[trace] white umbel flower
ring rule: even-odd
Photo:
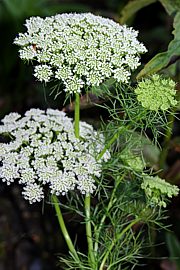
[[[53,73],[50,66],[49,66],[45,64],[43,65],[39,65],[35,67],[34,72],[34,76],[40,81],[48,82],[53,74]]]
[[[0,143],[0,179],[9,185],[14,181],[24,186],[22,194],[30,203],[39,202],[44,198],[44,190],[48,187],[51,194],[62,195],[66,195],[68,191],[77,190],[83,194],[93,193],[96,188],[94,179],[100,177],[102,169],[102,161],[110,158],[109,151],[105,153],[101,160],[97,161],[96,158],[100,152],[104,147],[104,137],[96,132],[91,125],[84,122],[80,122],[81,140],[75,137],[74,132],[74,125],[71,118],[68,118],[65,113],[57,110],[48,109],[46,112],[38,109],[31,109],[25,113],[24,118],[18,114],[12,113],[4,117],[0,134],[5,137],[8,134],[11,140],[9,143]],[[13,127],[8,127],[14,120]]]
[[[31,184],[29,184],[23,188],[23,190],[22,194],[25,199],[28,200],[30,204],[37,202],[40,202],[44,197],[43,188],[39,185],[35,183]]]
[[[71,93],[80,93],[84,86],[97,86],[112,76],[119,82],[127,82],[131,74],[131,71],[137,68],[140,64],[140,54],[147,52],[143,44],[139,42],[137,38],[138,32],[124,25],[122,26],[110,19],[88,13],[79,14],[71,13],[69,14],[61,14],[44,18],[36,17],[32,17],[26,21],[25,25],[27,29],[27,32],[16,37],[14,43],[20,46],[20,56],[22,59],[33,60],[40,65],[35,67],[34,76],[41,81],[47,82],[54,78],[62,81],[64,85],[64,91]]]

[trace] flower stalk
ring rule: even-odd
[[[90,194],[88,194],[87,196],[86,194],[85,201],[84,206],[85,206],[86,224],[86,234],[88,246],[88,251],[89,263],[91,266],[93,270],[95,265],[95,260],[93,246],[92,235],[91,224],[90,215],[91,217],[90,210]],[[75,113],[74,111],[75,119],[75,135],[78,139],[80,136],[79,124],[80,116],[80,97],[78,93],[76,93],[75,96]]]
[[[52,202],[53,202],[56,213],[60,227],[62,232],[67,245],[71,254],[79,261],[80,261],[77,253],[75,249],[69,234],[64,221],[61,210],[60,208],[58,199],[56,195],[52,195]]]
[[[91,218],[90,208],[91,202],[90,204],[91,200],[91,199],[90,195],[86,195],[85,200],[85,206],[86,222],[86,234],[88,246],[88,254],[89,264],[91,265],[92,269],[96,269],[95,266],[96,268],[96,263],[94,253],[93,242],[92,237],[91,222],[90,218]]]
[[[75,128],[74,126],[75,130],[75,134],[76,138],[79,138],[80,133],[79,130],[80,112],[80,97],[78,93],[76,93],[75,96],[75,114],[74,112],[75,120]]]

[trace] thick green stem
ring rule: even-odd
[[[85,206],[86,222],[86,232],[88,247],[88,256],[89,262],[93,270],[94,268],[95,270],[95,264],[96,266],[95,259],[93,246],[92,233],[91,227],[90,214],[90,195],[86,195],[85,200]]]
[[[75,131],[75,135],[78,139],[79,137],[79,128],[80,112],[80,97],[78,93],[76,93],[75,96],[75,127],[74,125]]]
[[[118,241],[122,238],[122,236],[138,222],[141,220],[138,218],[134,220],[129,224],[129,225],[125,227],[123,231],[116,236],[116,237],[112,242],[109,248],[105,254],[100,266],[99,270],[103,270],[105,266],[106,261],[110,253],[114,246],[117,242]]]
[[[52,195],[52,201],[54,205],[55,209],[59,224],[65,240],[69,249],[69,250],[74,257],[79,261],[79,259],[76,251],[70,237],[66,227],[64,221],[59,204],[59,203],[58,199],[56,195]]]

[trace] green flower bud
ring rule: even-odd
[[[132,151],[125,149],[121,154],[121,156],[120,156],[122,160],[125,165],[130,167],[132,169],[136,171],[143,171],[143,170],[145,166],[145,164],[140,156],[136,156],[136,155],[132,153]]]
[[[136,95],[137,93],[137,98],[144,108],[155,111],[161,110],[164,111],[168,110],[169,108],[177,105],[177,102],[175,98],[176,92],[174,88],[175,88],[175,82],[169,78],[163,78],[158,75],[159,74],[153,74],[151,78],[145,79],[138,83],[138,85],[136,89],[135,90]]]
[[[173,196],[177,196],[179,192],[179,188],[178,187],[167,182],[163,179],[162,179],[157,176],[154,177],[150,176],[144,174],[143,183],[142,181],[141,188],[144,190],[147,197],[153,206],[154,205],[158,205],[162,207],[166,207],[166,202],[167,198],[172,198]]]

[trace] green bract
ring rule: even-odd
[[[82,14],[62,14],[44,18],[36,17],[32,17],[26,21],[25,25],[27,29],[27,33],[21,34],[15,39],[14,43],[20,46],[20,57],[25,60],[34,60],[37,65],[34,67],[34,76],[41,81],[47,82],[54,78],[63,82],[65,91],[71,93],[80,93],[82,88],[86,86],[97,86],[108,78],[113,77],[119,82],[128,82],[132,70],[136,69],[140,64],[140,54],[146,52],[146,48],[137,39],[138,32],[126,26],[122,26],[112,20],[104,18],[100,16],[96,16],[90,13]]]
[[[169,78],[168,79],[160,77],[158,74],[154,74],[156,75],[152,75],[152,77],[147,79],[147,78],[138,83],[138,85],[136,89],[135,90],[136,95],[137,93],[137,98],[139,102],[141,102],[142,106],[150,110],[156,111],[160,110],[164,111],[177,104],[177,102],[175,99],[176,92],[174,88],[175,88],[175,82]]]
[[[158,176],[152,177],[153,176],[144,175],[143,181],[141,185],[141,188],[144,189],[146,195],[150,201],[152,205],[158,205],[164,207],[166,207],[166,202],[167,198],[172,198],[173,196],[177,196],[179,192],[179,188],[178,187],[167,182],[163,179],[159,178]]]

